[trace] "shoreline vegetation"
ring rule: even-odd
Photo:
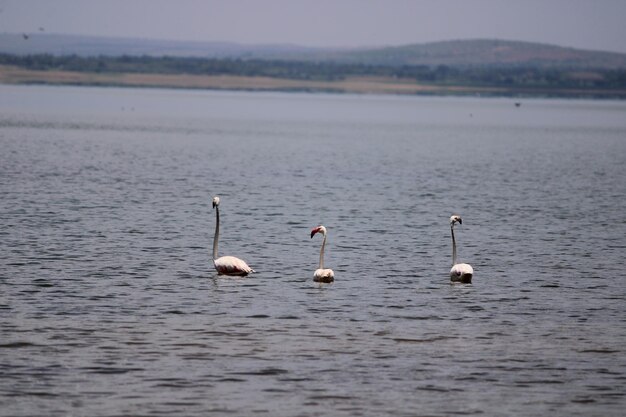
[[[525,67],[490,67],[402,66],[398,67],[349,64],[261,60],[181,58],[139,56],[93,57],[38,55],[23,56],[0,54],[0,84],[70,85],[255,91],[314,92],[368,94],[423,95],[467,95],[480,96],[626,99],[626,70],[556,69]]]
[[[626,89],[605,89],[523,88],[487,87],[455,85],[446,86],[421,84],[411,80],[367,76],[357,77],[348,77],[342,80],[329,81],[298,80],[258,76],[129,73],[86,73],[74,71],[54,70],[29,70],[10,66],[0,65],[0,84],[25,85],[55,85],[117,87],[160,88],[218,90],[249,91],[306,92],[369,94],[417,95],[464,95],[483,96],[528,97],[591,98],[600,99],[626,99]]]

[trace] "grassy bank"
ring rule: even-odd
[[[616,98],[626,98],[626,89],[618,89],[530,88],[519,87],[513,88],[458,85],[419,84],[413,79],[407,78],[367,76],[354,76],[332,81],[305,80],[257,76],[173,74],[108,72],[84,72],[61,70],[35,70],[0,64],[0,83],[9,84],[36,84],[140,87],[259,91],[288,91],[331,92],[365,94],[452,95],[518,96],[555,97]]]

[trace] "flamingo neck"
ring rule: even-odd
[[[455,238],[454,233],[453,225],[451,225],[451,229],[452,245],[452,265],[454,265],[457,263],[456,246]]]
[[[320,252],[319,269],[324,269],[324,255],[326,240],[326,236],[324,233],[324,237],[323,239],[321,248]]]
[[[213,243],[213,252],[212,257],[213,255],[213,260],[217,259],[218,246],[219,228],[219,210],[218,206],[215,207],[216,213],[216,222],[214,238]]]

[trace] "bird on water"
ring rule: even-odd
[[[334,281],[334,273],[332,269],[324,269],[324,254],[327,235],[327,229],[321,225],[316,227],[311,230],[311,239],[315,234],[320,233],[323,235],[323,239],[320,252],[319,265],[318,269],[314,273],[314,281],[317,282],[329,283]]]
[[[219,210],[220,198],[216,196],[212,201],[212,205],[216,213],[216,223],[213,244],[213,253],[212,255],[215,268],[220,275],[239,276],[245,276],[255,271],[247,265],[247,263],[241,259],[233,256],[227,256],[217,257],[218,249],[219,227],[220,222],[219,219]]]
[[[450,224],[453,250],[452,255],[452,263],[453,265],[450,271],[450,278],[452,282],[471,283],[473,275],[473,270],[472,266],[466,263],[457,263],[456,246],[454,231],[454,227],[455,223],[462,224],[462,219],[459,215],[454,215],[450,217]]]

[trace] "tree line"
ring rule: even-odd
[[[60,70],[97,73],[137,73],[260,76],[301,80],[336,81],[356,76],[389,77],[403,79],[411,79],[418,83],[442,85],[488,86],[517,88],[584,88],[603,89],[626,88],[626,69],[608,70],[586,70],[529,67],[492,66],[486,67],[455,67],[443,65],[434,66],[418,65],[388,66],[326,62],[291,61],[254,59],[177,57],[165,56],[161,57],[147,56],[80,56],[76,55],[58,56],[48,54],[24,55],[0,54],[0,65],[9,65],[32,70]]]

